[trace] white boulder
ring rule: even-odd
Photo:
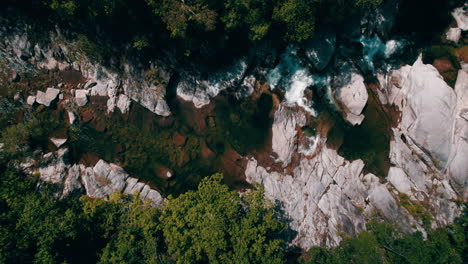
[[[451,28],[447,31],[446,35],[446,39],[453,42],[458,43],[460,39],[461,35],[461,29],[459,28]]]
[[[88,91],[84,89],[79,89],[75,90],[75,101],[78,106],[81,107],[85,106],[87,104],[88,100],[87,95],[88,97]]]
[[[122,114],[126,114],[129,110],[130,109],[131,101],[129,97],[124,94],[122,94],[118,96],[117,106],[120,110]]]
[[[344,79],[342,76],[338,77],[338,86],[336,90],[336,98],[340,103],[345,112],[345,117],[347,121],[354,125],[360,125],[364,118],[365,117],[361,114],[367,103],[368,97],[367,89],[364,83],[364,79],[359,73],[353,72],[349,75],[344,74]]]
[[[32,105],[36,102],[36,96],[28,96],[27,99],[27,104]]]
[[[37,103],[40,104],[44,105],[48,107],[50,106],[53,101],[57,98],[60,92],[58,89],[52,88],[47,88],[46,92],[45,93],[41,91],[37,91],[36,100]]]

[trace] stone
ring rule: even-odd
[[[65,161],[65,156],[68,155],[68,148],[63,148],[54,153],[49,153],[43,156],[43,160],[46,165],[39,168],[40,178],[44,181],[48,182],[61,184],[65,178],[68,172],[68,166]]]
[[[107,85],[104,83],[99,83],[92,87],[90,93],[91,96],[101,96],[103,97],[108,96]]]
[[[459,28],[451,28],[447,31],[446,35],[446,39],[453,42],[458,43],[460,39],[461,35],[461,29]]]
[[[131,101],[129,97],[124,94],[119,95],[117,105],[117,106],[120,110],[122,114],[124,114],[128,113],[129,109],[130,109]]]
[[[405,172],[400,168],[396,167],[392,167],[389,169],[388,176],[388,181],[401,193],[405,193],[410,194],[411,192],[412,184]]]
[[[110,165],[106,162],[104,160],[100,159],[95,165],[93,168],[94,173],[99,176],[105,179],[107,179],[108,175],[109,175],[112,169]]]
[[[126,194],[133,195],[134,193],[134,191],[140,191],[138,190],[134,190],[134,188],[138,181],[138,179],[132,177],[128,177],[126,181],[126,188],[124,189],[124,193]]]
[[[181,79],[177,85],[176,92],[177,90],[177,96],[186,101],[192,102],[196,108],[200,108],[210,103],[210,99],[218,95],[220,91],[236,85],[242,80],[247,69],[247,64],[246,59],[242,58],[237,61],[225,67],[221,68],[217,71],[209,72],[207,78],[200,78],[191,74],[187,74],[182,75]]]
[[[57,99],[58,96],[60,92],[58,89],[52,88],[47,88],[46,92],[45,93],[41,91],[37,91],[36,98],[36,102],[45,106],[49,107],[54,100]]]
[[[75,114],[71,111],[67,111],[69,124],[72,125],[73,125],[76,119],[76,118]]]
[[[335,85],[337,86],[335,94],[336,99],[344,109],[345,115],[346,120],[352,124],[357,125],[361,123],[364,117],[360,115],[367,103],[368,96],[367,89],[364,83],[364,78],[359,74],[353,71],[349,74],[344,74],[339,77],[335,77]]]
[[[27,104],[31,105],[35,105],[34,104],[36,101],[36,96],[28,96],[26,101],[27,103]]]
[[[84,89],[78,89],[76,90],[75,91],[75,101],[77,105],[77,106],[82,107],[86,105],[88,101],[87,95],[88,97],[88,91]]]
[[[468,118],[464,117],[468,111],[468,73],[462,70],[459,70],[457,80],[455,86],[455,91],[457,99],[457,102],[455,110],[455,116],[452,146],[451,150],[452,150],[450,161],[448,168],[448,175],[452,185],[459,195],[467,199],[468,197],[468,122]]]
[[[166,92],[166,87],[169,82],[172,75],[170,71],[158,66],[154,66],[151,70],[156,72],[154,78],[158,79],[158,83],[150,82],[146,81],[147,77],[147,69],[139,69],[129,64],[124,65],[126,79],[123,80],[123,87],[125,95],[157,115],[168,117],[171,113],[169,106],[165,100]]]
[[[242,83],[238,89],[237,91],[236,89],[235,95],[237,99],[240,99],[248,97],[253,94],[253,93],[255,89],[256,79],[253,75],[250,75],[246,76],[242,82]]]
[[[452,15],[456,21],[459,28],[464,31],[468,30],[468,5],[466,2],[465,5],[461,7],[454,9],[454,12],[453,10]]]
[[[159,206],[163,204],[164,200],[160,194],[160,193],[155,190],[149,190],[148,194],[146,195],[145,199],[150,201],[153,206]]]
[[[58,148],[59,148],[64,144],[67,142],[68,138],[56,138],[52,137],[51,139],[50,137],[50,141]]]
[[[73,192],[82,188],[82,185],[80,181],[80,168],[78,164],[74,164],[76,165],[71,166],[69,170],[68,169],[68,174],[63,184],[63,190],[62,197],[63,197]]]
[[[425,153],[429,154],[431,159],[433,159],[437,168],[442,169],[446,167],[449,157],[451,149],[451,144],[446,143],[451,141],[453,131],[454,113],[456,102],[456,96],[452,88],[447,85],[437,70],[431,65],[424,65],[421,56],[413,65],[404,83],[403,89],[407,92],[406,105],[402,112],[402,124],[408,137]]]
[[[296,145],[297,137],[297,132],[296,128],[304,126],[306,122],[306,118],[305,114],[301,111],[297,111],[296,109],[292,109],[285,105],[281,104],[275,113],[272,128],[272,150],[278,155],[277,162],[282,162],[282,167],[287,167],[289,164],[293,155],[297,149],[297,143]]]

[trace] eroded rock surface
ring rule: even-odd
[[[60,195],[65,196],[71,193],[84,190],[88,196],[95,198],[105,198],[116,192],[121,192],[133,195],[138,192],[141,200],[149,200],[153,205],[158,206],[162,204],[164,200],[158,191],[152,189],[146,184],[138,181],[138,179],[131,177],[122,168],[115,164],[108,163],[101,159],[96,163],[94,167],[87,167],[82,164],[70,164],[68,158],[68,148],[62,148],[57,151],[45,154],[40,161],[45,164],[36,169],[32,162],[24,166],[30,173],[39,172],[40,178],[44,181],[59,184],[62,190]]]

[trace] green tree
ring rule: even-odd
[[[228,0],[224,2],[225,10],[221,19],[224,23],[227,29],[237,29],[243,27],[247,27],[249,31],[249,38],[253,40],[259,40],[264,38],[269,31],[271,24],[271,17],[274,4],[271,0]]]
[[[262,191],[256,191],[242,198],[234,191],[230,191],[226,185],[221,184],[222,175],[217,174],[202,180],[197,191],[190,191],[174,199],[170,199],[163,211],[161,218],[162,228],[168,249],[168,253],[176,258],[178,263],[197,263],[201,262],[220,263],[281,263],[283,255],[284,244],[277,236],[284,226],[276,220],[271,205],[265,202]]]
[[[153,9],[155,14],[159,16],[166,25],[171,34],[172,37],[185,37],[188,29],[190,25],[198,26],[207,31],[211,31],[215,29],[217,17],[217,13],[209,8],[203,1],[191,0],[146,0],[147,4]]]
[[[273,19],[277,21],[285,27],[285,39],[289,41],[300,41],[305,40],[311,37],[315,28],[315,6],[312,1],[308,0],[283,0],[279,5],[275,6],[273,13]]]
[[[158,242],[161,238],[158,232],[158,225],[159,209],[151,206],[149,202],[142,202],[138,195],[134,196],[131,201],[119,193],[113,194],[108,202],[101,199],[91,199],[87,197],[82,198],[85,215],[91,218],[95,222],[103,224],[100,227],[105,235],[109,240],[101,254],[100,263],[158,263],[159,257],[163,257],[158,253]]]

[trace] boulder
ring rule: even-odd
[[[87,104],[88,100],[87,95],[88,97],[88,91],[84,89],[79,89],[75,90],[75,101],[78,106],[81,107],[85,106]]]
[[[126,114],[129,110],[130,109],[131,101],[129,97],[124,94],[122,94],[118,96],[117,106],[120,110],[122,114]]]
[[[465,5],[461,7],[454,9],[454,12],[453,10],[452,15],[456,21],[459,28],[464,31],[468,30],[468,5],[466,2]]]
[[[177,85],[177,96],[186,101],[192,102],[196,108],[200,108],[210,103],[210,99],[218,95],[220,91],[236,85],[242,80],[247,69],[247,61],[243,58],[231,64],[216,71],[207,73],[207,77],[205,78],[186,73],[182,75],[181,79]]]
[[[68,139],[66,138],[57,138],[54,137],[50,138],[50,141],[58,148],[59,148],[64,144],[66,143]]]
[[[28,96],[26,102],[28,103],[26,104],[33,105],[36,101],[36,96]]]
[[[387,178],[390,183],[401,193],[405,193],[410,194],[411,192],[412,184],[408,177],[404,171],[403,169],[396,167],[391,167],[388,173],[388,177]]]
[[[282,104],[281,104],[275,113],[272,128],[272,150],[278,155],[277,162],[282,162],[282,167],[287,167],[289,164],[293,155],[297,150],[297,127],[301,127],[305,125],[306,121],[306,115],[301,111],[297,111],[296,109],[292,109]]]
[[[75,114],[71,111],[67,111],[69,124],[72,125],[73,125],[76,119],[76,118]]]
[[[68,173],[68,169],[69,167],[66,163],[66,155],[68,155],[68,148],[61,148],[56,153],[52,152],[47,154],[42,157],[42,161],[47,165],[39,168],[40,178],[44,181],[61,184],[65,178]]]
[[[413,65],[404,83],[403,89],[407,92],[406,105],[402,112],[402,123],[407,135],[423,152],[428,154],[438,169],[445,169],[448,161],[451,149],[451,144],[446,143],[451,141],[453,130],[454,114],[456,102],[456,96],[452,88],[447,85],[437,70],[431,65],[424,65],[421,56]]]
[[[359,74],[353,71],[348,74],[345,73],[339,77],[335,77],[334,84],[336,85],[335,96],[336,99],[339,103],[344,112],[345,118],[348,122],[354,125],[359,125],[363,121],[364,117],[361,113],[366,105],[368,97],[367,89],[364,83],[364,78]]]
[[[47,88],[46,92],[45,93],[41,91],[37,91],[36,100],[37,103],[40,104],[44,105],[48,107],[49,107],[54,100],[57,99],[58,96],[60,92],[58,89],[52,88]]]
[[[446,39],[453,42],[458,43],[460,39],[461,35],[461,29],[459,28],[451,28],[447,31],[446,35]]]

